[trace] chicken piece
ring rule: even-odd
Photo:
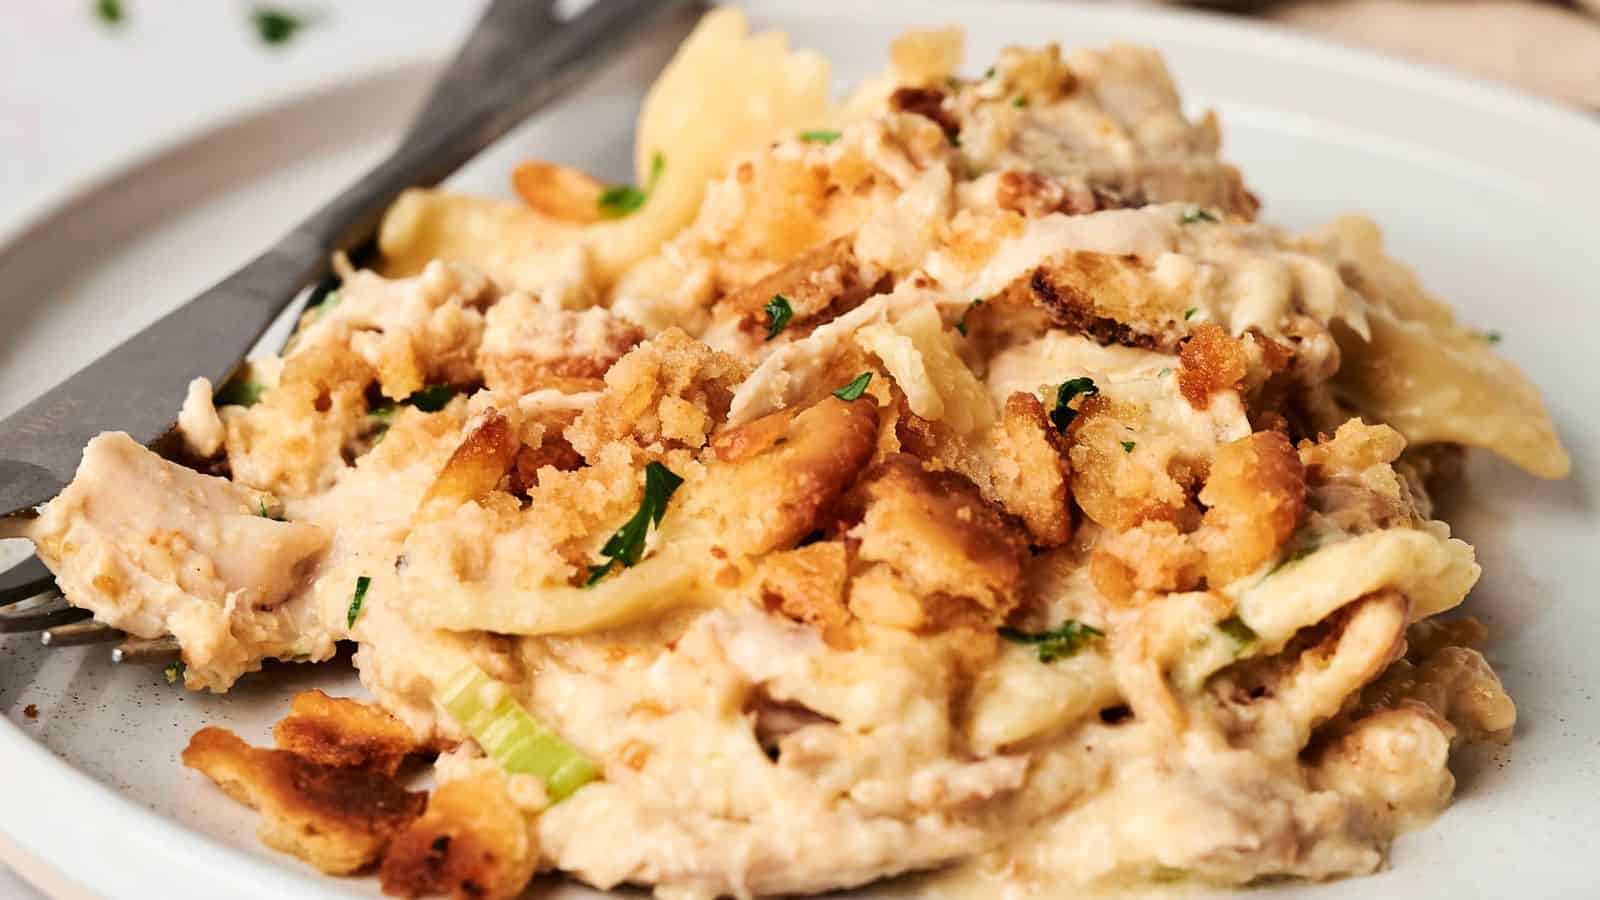
[[[71,603],[94,612],[101,621],[143,638],[173,634],[183,647],[188,685],[225,691],[241,673],[258,668],[263,658],[299,655],[331,655],[334,635],[320,623],[306,600],[294,594],[329,542],[328,533],[313,524],[268,518],[272,497],[212,476],[202,475],[162,459],[119,431],[91,439],[73,482],[29,524],[28,535]]]
[[[598,383],[609,368],[646,338],[643,329],[603,308],[594,307],[580,311],[563,310],[541,303],[525,293],[512,293],[487,310],[482,342],[478,349],[477,364],[489,389],[517,396],[544,388],[564,389],[586,381]]]
[[[228,730],[208,727],[196,732],[182,756],[185,765],[205,774],[232,798],[262,813],[257,837],[269,847],[296,856],[328,874],[350,874],[380,859],[394,837],[424,812],[426,794],[409,792],[388,775],[362,769],[321,765],[284,750],[253,748]]]
[[[539,858],[536,836],[525,817],[509,796],[505,777],[495,768],[481,768],[465,777],[444,783],[429,798],[425,812],[395,837],[384,859],[378,876],[385,895],[411,897],[446,893],[456,900],[509,900],[520,895],[532,876]]]
[[[410,729],[379,706],[348,698],[332,697],[319,690],[298,693],[293,699],[289,715],[278,722],[273,731],[276,746],[311,762],[326,766],[362,769],[393,776],[407,757],[422,750],[422,746]]]
[[[742,427],[762,434],[761,451],[750,453],[747,446],[737,452],[750,454],[708,465],[704,477],[687,501],[689,514],[715,523],[713,531],[719,546],[736,555],[755,555],[790,546],[821,526],[827,513],[866,464],[876,445],[879,411],[876,401],[868,394],[853,402],[830,397],[793,416],[786,411],[772,414],[788,425],[779,437],[763,419]],[[749,445],[743,441],[724,441],[723,447]]]
[[[224,406],[221,413],[226,432],[225,451],[233,481],[288,498],[297,498],[327,490],[348,467],[344,452],[368,431],[366,389],[376,375],[371,365],[355,352],[337,343],[328,343],[294,353],[284,361],[275,384],[266,384],[258,402],[248,407]]]

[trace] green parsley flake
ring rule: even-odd
[[[775,338],[789,323],[793,316],[793,310],[789,300],[781,294],[774,294],[764,308],[767,318],[767,341]]]
[[[607,561],[602,564],[591,566],[585,586],[591,586],[603,579],[619,561],[625,567],[631,567],[639,561],[643,553],[647,534],[652,522],[658,527],[671,497],[683,480],[659,462],[652,461],[647,464],[644,496],[636,513],[609,538],[600,551]]]
[[[108,25],[120,25],[124,19],[124,10],[120,0],[97,0],[94,6],[95,15],[104,23]]]
[[[262,396],[267,390],[266,386],[245,378],[235,378],[227,383],[214,397],[215,406],[235,406],[250,407],[259,402]]]
[[[1044,632],[1030,633],[1006,627],[998,629],[999,636],[1014,643],[1033,646],[1041,662],[1049,663],[1070,657],[1077,653],[1088,640],[1105,636],[1102,631],[1078,621],[1070,619],[1056,629]]]
[[[1169,367],[1165,367],[1158,371],[1157,376],[1159,378],[1165,378],[1171,375],[1173,371],[1173,369]]]
[[[872,377],[870,370],[860,375],[841,388],[832,392],[832,396],[847,402],[852,402],[860,398],[865,391]]]
[[[984,303],[983,298],[976,298],[971,301],[969,306],[955,326],[958,332],[964,337],[968,335],[967,322],[967,317],[974,310]]]
[[[1086,397],[1098,394],[1099,390],[1091,377],[1080,377],[1068,380],[1058,387],[1055,405],[1049,415],[1051,421],[1059,432],[1064,433],[1077,415],[1077,410],[1069,405],[1071,401],[1081,395]]]
[[[1206,209],[1196,207],[1185,212],[1181,220],[1182,224],[1194,224],[1202,222],[1212,223],[1216,223],[1220,221],[1216,216]]]
[[[1185,311],[1183,318],[1186,321],[1190,320],[1198,311],[1198,307],[1191,307]]]
[[[957,148],[961,148],[961,141],[958,133],[954,132],[947,132],[947,138],[951,146]]]
[[[260,517],[266,518],[275,521],[284,521],[282,516],[273,514],[268,510],[264,497],[258,499],[258,513]]]
[[[1120,441],[1122,447],[1126,453],[1132,453],[1136,446],[1136,442],[1132,441]]]
[[[310,323],[313,324],[319,321],[339,306],[343,302],[342,292],[335,290],[328,293],[321,302],[314,307]]]
[[[432,413],[443,409],[455,395],[455,390],[447,384],[437,384],[424,387],[411,395],[404,402],[424,412]]]
[[[265,43],[271,45],[282,45],[290,41],[310,20],[305,16],[278,7],[258,6],[251,12],[251,17],[260,39]]]
[[[1230,638],[1234,640],[1241,645],[1246,645],[1255,641],[1258,637],[1255,631],[1245,624],[1238,615],[1233,615],[1218,623],[1217,628]]]
[[[839,139],[842,135],[841,131],[820,129],[800,132],[799,139],[804,142],[813,143],[830,144]]]
[[[371,581],[369,576],[363,575],[358,577],[353,596],[347,612],[347,627],[353,627],[362,612],[364,600]]]
[[[164,675],[166,680],[169,685],[173,685],[178,683],[183,679],[185,671],[185,664],[180,660],[168,664],[164,669]]]
[[[985,79],[993,78],[996,73],[996,68],[992,66],[987,68],[984,74]]]
[[[1029,101],[1027,95],[1020,94],[1012,100],[1012,105],[1017,108],[1023,108],[1027,107]]]
[[[1313,538],[1302,543],[1299,547],[1279,561],[1266,575],[1270,576],[1287,566],[1299,561],[1314,553],[1320,546],[1320,541]]]
[[[643,190],[627,184],[613,185],[603,191],[598,201],[598,207],[601,217],[609,219],[621,218],[631,214],[644,206],[664,170],[665,163],[663,154],[658,151],[652,155],[651,172],[646,186]]]
[[[1490,344],[1498,344],[1503,338],[1503,334],[1497,330],[1490,330],[1488,331],[1472,331],[1473,335],[1480,340]]]

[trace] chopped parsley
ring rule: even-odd
[[[647,533],[651,524],[659,525],[671,496],[682,483],[682,479],[658,462],[647,463],[644,496],[636,513],[609,538],[600,551],[607,561],[590,567],[585,586],[591,586],[603,579],[619,561],[625,567],[631,567],[639,561],[643,554]]]
[[[1490,330],[1488,331],[1472,331],[1473,335],[1480,340],[1489,344],[1498,344],[1503,338],[1503,334],[1497,330]]]
[[[1169,367],[1165,367],[1158,371],[1157,376],[1159,378],[1165,378],[1171,375],[1173,371],[1173,369]]]
[[[320,303],[313,309],[313,316],[309,322],[313,323],[319,321],[339,306],[343,299],[340,291],[335,290],[328,293]]]
[[[347,627],[353,627],[362,612],[364,600],[371,581],[370,576],[362,575],[357,579],[353,596],[347,612]]]
[[[781,294],[774,294],[764,307],[764,311],[767,317],[767,341],[775,338],[789,323],[793,316],[793,310],[789,300]]]
[[[1105,636],[1102,631],[1078,621],[1070,619],[1054,630],[1034,633],[1025,632],[1003,626],[998,630],[999,636],[1014,643],[1032,646],[1041,662],[1048,663],[1073,656],[1088,640]]]
[[[956,330],[964,337],[968,335],[967,323],[966,320],[969,314],[984,303],[983,298],[976,298],[971,301],[969,306],[955,326]]]
[[[986,69],[983,77],[986,79],[993,78],[996,73],[995,67],[991,66]]]
[[[258,516],[275,521],[284,521],[282,516],[273,514],[269,511],[265,502],[265,498],[258,498]]]
[[[804,142],[813,143],[829,144],[839,139],[842,135],[841,131],[835,130],[818,129],[799,132],[799,139]]]
[[[1081,395],[1086,397],[1098,394],[1099,390],[1091,377],[1080,377],[1068,380],[1058,387],[1055,404],[1049,415],[1050,420],[1059,432],[1065,432],[1077,415],[1077,410],[1069,405],[1071,401]]]
[[[847,402],[853,402],[862,396],[871,380],[872,375],[870,371],[863,373],[844,386],[832,392],[832,396]]]
[[[427,386],[412,394],[405,402],[424,412],[436,412],[444,408],[455,395],[455,390],[447,384],[436,384]]]
[[[94,13],[102,22],[108,25],[120,25],[124,19],[124,10],[120,0],[98,0],[94,5]]]
[[[947,132],[947,138],[951,146],[957,148],[961,148],[961,143],[959,135],[957,132]]]
[[[604,190],[598,199],[598,209],[602,218],[612,219],[626,217],[644,206],[664,170],[665,162],[663,154],[658,151],[653,154],[649,179],[643,190],[629,184],[612,185]]]
[[[216,406],[235,406],[250,407],[259,402],[262,396],[267,390],[266,386],[246,378],[235,378],[227,383],[213,398]]]
[[[1305,542],[1292,552],[1279,561],[1266,575],[1271,576],[1286,566],[1305,558],[1320,548],[1320,541],[1314,538]]]
[[[1028,97],[1024,94],[1019,94],[1012,100],[1012,105],[1017,108],[1025,108],[1028,104]]]
[[[1216,223],[1220,221],[1216,216],[1206,209],[1196,207],[1185,212],[1181,220],[1182,224],[1194,224],[1202,222],[1212,223]]]
[[[1122,447],[1126,453],[1132,453],[1136,446],[1136,442],[1132,441],[1120,441]]]
[[[282,8],[269,6],[257,6],[252,10],[251,18],[260,39],[265,43],[271,45],[282,45],[290,41],[310,20],[305,16]]]
[[[186,665],[180,660],[170,663],[164,667],[164,675],[166,680],[169,685],[173,685],[179,683],[184,676]]]
[[[1217,628],[1230,638],[1243,646],[1257,640],[1258,635],[1235,614],[1218,623]]]
[[[1190,319],[1199,312],[1197,307],[1190,307],[1185,312],[1183,317],[1185,321],[1191,320]]]

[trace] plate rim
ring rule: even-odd
[[[1169,8],[972,0],[888,0],[864,6],[857,0],[747,0],[742,4],[758,26],[765,11],[820,19],[857,18],[928,23],[985,14],[1055,23],[1086,19],[1139,40],[1213,44],[1254,56],[1402,86],[1582,143],[1600,156],[1600,122],[1581,110],[1511,86],[1306,33],[1279,24]],[[70,883],[95,890],[118,892],[117,873],[91,872],[65,844],[122,845],[121,860],[139,860],[149,879],[181,868],[193,879],[228,885],[234,896],[266,899],[300,890],[312,897],[352,896],[345,883],[311,872],[285,856],[281,861],[245,851],[144,808],[109,785],[62,760],[7,719],[0,720],[0,785],[11,802],[0,804],[0,827],[5,837]],[[72,178],[17,215],[0,223],[0,256],[79,202],[194,142],[262,116],[280,113],[325,95],[419,66],[439,66],[447,48],[430,47],[339,70],[315,72],[274,84],[255,99],[227,113],[187,122]],[[72,842],[40,839],[51,834],[72,836]],[[1543,173],[1518,173],[1544,184]]]

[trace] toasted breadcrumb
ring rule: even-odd
[[[407,757],[423,750],[422,746],[410,729],[380,707],[353,699],[331,697],[318,689],[297,694],[292,700],[289,714],[276,724],[273,733],[277,748],[293,753],[310,762],[327,766],[364,769],[393,776]]]
[[[382,862],[379,877],[383,893],[402,898],[444,893],[458,900],[508,900],[521,894],[532,876],[539,858],[535,832],[509,795],[505,777],[494,767],[485,767],[462,778],[444,783],[429,797],[425,812],[395,837]]]

